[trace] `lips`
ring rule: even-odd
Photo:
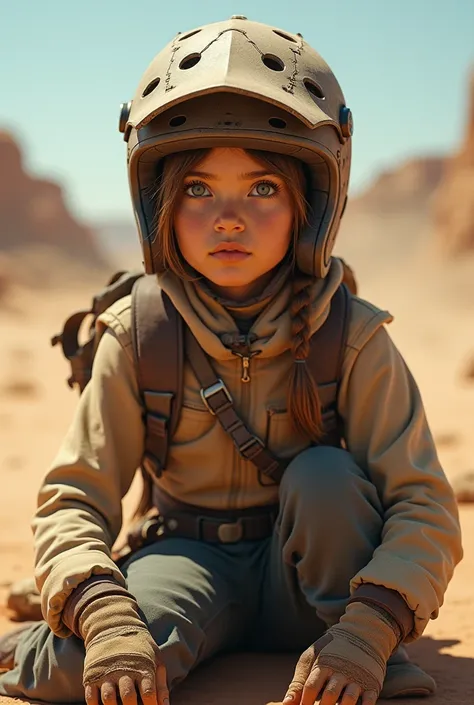
[[[213,258],[223,264],[230,265],[245,261],[251,254],[248,250],[238,243],[224,243],[219,244],[210,254]]]
[[[250,254],[244,246],[237,243],[220,243],[210,254],[212,255],[224,252],[239,253],[246,254]]]

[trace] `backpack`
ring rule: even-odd
[[[132,326],[131,333],[138,385],[143,403],[145,431],[145,450],[141,465],[144,481],[148,480],[149,493],[142,498],[141,507],[137,513],[144,513],[149,508],[152,480],[162,474],[166,467],[168,447],[179,420],[183,392],[182,385],[185,346],[188,359],[201,385],[201,396],[210,413],[215,414],[225,431],[231,435],[239,452],[274,482],[279,482],[285,466],[280,459],[274,457],[258,437],[254,436],[237,414],[223,382],[217,378],[207,356],[168,297],[159,287],[156,276],[138,272],[119,271],[113,275],[104,288],[93,297],[90,308],[73,314],[66,320],[62,332],[50,339],[53,346],[60,344],[64,355],[70,363],[71,373],[67,381],[68,385],[82,393],[92,375],[92,365],[98,343],[95,326],[97,317],[116,301],[130,293],[132,300]],[[348,325],[350,296],[357,288],[352,270],[343,262],[345,277],[331,302],[330,312],[326,321],[310,340],[310,350],[307,363],[317,385],[322,407],[324,444],[340,447],[343,442],[343,429],[337,410],[337,396]],[[90,320],[84,344],[79,339],[88,316]]]

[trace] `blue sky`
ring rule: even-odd
[[[464,132],[468,70],[474,66],[474,2],[467,0],[325,0],[251,0],[200,0],[178,0],[168,3],[163,0],[30,0],[26,2],[0,1],[0,128],[13,131],[25,147],[27,169],[38,175],[61,180],[68,203],[75,215],[89,222],[132,215],[125,163],[125,144],[117,128],[120,103],[132,99],[139,78],[155,54],[178,33],[237,14],[293,32],[299,32],[325,58],[339,79],[355,121],[351,193],[361,190],[380,171],[413,155],[451,152],[459,143]]]

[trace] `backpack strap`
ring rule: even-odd
[[[66,320],[61,333],[53,336],[50,341],[52,346],[61,345],[63,353],[70,364],[71,370],[71,374],[67,380],[68,385],[72,390],[76,384],[81,395],[91,376],[93,356],[94,342],[92,330],[93,324],[89,327],[89,338],[82,346],[79,342],[79,334],[83,323],[86,317],[94,315],[91,309],[74,313]]]
[[[136,364],[137,378],[145,410],[144,416],[145,428],[145,448],[142,464],[143,469],[153,477],[160,477],[166,465],[169,441],[177,425],[182,404],[183,384],[183,357],[184,353],[183,336],[183,321],[170,299],[161,289],[155,275],[147,275],[137,279],[132,290],[132,341]]]
[[[238,451],[243,458],[250,461],[265,475],[275,482],[279,482],[284,472],[287,463],[275,457],[258,437],[251,433],[236,411],[231,396],[222,379],[218,378],[205,353],[190,330],[186,328],[186,342],[187,358],[201,386],[201,398],[211,414],[215,415],[222,427],[231,437]]]
[[[132,291],[132,340],[137,369],[137,378],[145,409],[145,451],[141,466],[153,477],[160,477],[166,465],[169,442],[177,426],[183,397],[184,331],[187,357],[201,386],[201,396],[207,408],[231,437],[240,454],[275,482],[280,481],[287,463],[275,457],[257,436],[251,433],[235,410],[231,396],[222,380],[217,377],[205,353],[169,299],[159,286],[155,275],[147,275],[137,280]],[[333,297],[329,315],[322,327],[311,337],[307,364],[318,386],[322,407],[325,432],[324,444],[341,447],[342,426],[337,413],[337,397],[348,326],[350,293],[345,285],[341,285]]]
[[[348,331],[351,295],[348,288],[345,284],[341,284],[335,293],[331,301],[329,315],[325,322],[313,335],[310,340],[310,349],[307,361],[312,376],[317,385],[322,407],[322,418],[325,435],[320,444],[341,447],[343,436],[342,422],[337,412],[337,400]]]
[[[112,305],[116,301],[130,294],[136,280],[144,276],[143,271],[121,271],[115,273],[109,280],[105,288],[94,296],[92,304],[92,312],[95,316],[99,315]]]
[[[93,299],[90,309],[77,312],[71,315],[64,324],[62,332],[53,336],[51,340],[51,346],[61,345],[63,353],[70,364],[71,374],[67,381],[70,388],[77,386],[81,394],[90,380],[92,373],[92,368],[98,342],[96,334],[96,323],[97,317],[116,301],[130,293],[136,279],[143,276],[143,272],[129,272],[119,271],[110,278],[106,285]],[[79,338],[82,333],[86,333],[86,318],[90,319],[85,343],[79,342]]]

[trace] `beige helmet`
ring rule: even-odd
[[[121,106],[120,129],[127,143],[128,174],[134,211],[142,246],[146,272],[153,273],[153,224],[156,220],[150,187],[157,179],[160,161],[168,154],[184,150],[229,146],[270,151],[294,156],[306,163],[309,176],[307,199],[310,206],[309,224],[300,234],[297,246],[297,265],[304,273],[323,278],[328,271],[332,249],[346,201],[351,159],[352,113],[346,106],[342,91],[332,71],[319,54],[305,42],[300,34],[295,35],[261,23],[253,22],[242,16],[233,16],[230,20],[205,25],[183,34],[179,33],[153,60],[142,77],[133,100]]]

